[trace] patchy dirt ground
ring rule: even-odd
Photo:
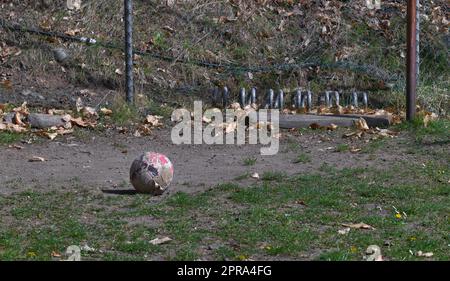
[[[366,143],[362,140],[354,141],[342,139],[343,129],[336,132],[310,131],[292,133],[285,131],[281,140],[279,154],[272,156],[260,156],[260,145],[175,145],[171,142],[169,129],[161,129],[149,137],[136,137],[115,133],[100,134],[80,129],[75,135],[57,139],[53,141],[41,140],[33,144],[21,144],[24,148],[19,150],[14,148],[3,147],[0,156],[1,169],[0,174],[1,193],[5,194],[30,188],[45,191],[56,188],[71,188],[76,186],[94,190],[106,190],[114,192],[132,189],[128,179],[130,166],[135,157],[146,151],[156,151],[166,154],[172,161],[175,167],[175,178],[167,194],[179,191],[192,192],[206,190],[218,184],[241,178],[241,183],[246,184],[255,180],[247,178],[243,175],[256,172],[262,175],[266,172],[282,171],[289,175],[300,173],[317,172],[322,165],[343,169],[359,167],[370,168],[384,168],[401,161],[416,162],[426,161],[429,155],[405,154],[409,147],[404,136],[385,142],[375,141]],[[348,150],[352,147],[373,147],[373,151],[352,153]],[[300,154],[309,155],[305,163],[294,163]],[[46,162],[28,162],[34,156],[44,157]],[[443,147],[439,146],[433,149],[444,150],[449,146]],[[246,165],[246,160],[255,163]]]

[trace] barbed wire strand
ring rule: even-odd
[[[297,69],[313,67],[319,67],[327,69],[338,69],[349,70],[353,72],[359,72],[374,77],[383,82],[388,83],[397,80],[395,76],[373,65],[364,65],[347,62],[324,63],[318,61],[300,62],[279,64],[275,64],[264,66],[246,66],[234,64],[229,64],[198,60],[188,60],[160,54],[154,52],[138,50],[133,50],[134,54],[174,63],[179,63],[208,68],[221,69],[226,72],[243,73],[247,72],[258,73],[264,73],[278,71],[291,71]],[[124,47],[114,43],[100,41],[92,38],[73,36],[58,32],[48,31],[9,23],[5,20],[0,18],[0,27],[15,32],[28,33],[48,37],[59,38],[65,41],[83,43],[90,46],[94,45],[109,49],[119,50],[123,51]]]

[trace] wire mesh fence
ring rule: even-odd
[[[380,1],[378,5],[369,6],[367,1],[221,1],[188,0],[184,1],[134,1],[134,67],[136,92],[152,95],[158,93],[209,94],[207,88],[228,85],[236,96],[240,87],[281,88],[287,91],[301,88],[319,92],[330,90],[352,91],[356,89],[375,92],[375,103],[383,103],[386,98],[394,102],[403,100],[397,97],[404,94],[405,83],[406,1]],[[52,73],[69,76],[72,81],[81,82],[88,76],[100,77],[104,84],[123,89],[124,58],[123,43],[124,34],[123,1],[115,0],[80,1],[81,7],[68,9],[67,1],[1,1],[1,12],[2,36],[6,45],[15,45],[25,50],[23,55],[36,67],[36,75],[43,70]],[[422,2],[420,13],[421,30],[419,96],[424,104],[435,110],[447,110],[449,99],[448,22],[449,8],[446,1]],[[63,47],[72,58],[65,68],[66,73],[61,74],[58,65],[47,65],[53,58],[52,50]],[[45,51],[30,51],[37,48]]]

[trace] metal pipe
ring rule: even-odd
[[[334,95],[335,101],[336,106],[339,106],[340,104],[340,95],[338,91],[334,91]]]
[[[308,90],[307,93],[307,109],[310,110],[312,109],[312,95],[313,95],[311,91]]]
[[[276,100],[276,104],[275,108],[277,108],[281,110],[283,110],[284,106],[284,94],[283,90],[280,90],[278,96]]]
[[[246,105],[246,89],[244,88],[242,88],[240,92],[240,104],[243,109]]]
[[[133,49],[132,40],[133,22],[132,11],[133,9],[132,4],[132,0],[124,0],[124,11],[125,33],[125,43],[126,65],[126,99],[129,104],[134,103],[134,92],[133,71]]]
[[[355,108],[358,107],[358,96],[357,92],[353,92],[352,95],[352,103]]]
[[[265,108],[268,109],[272,109],[274,101],[274,93],[273,89],[270,89],[268,95]]]
[[[226,109],[228,105],[229,93],[229,91],[227,87],[225,85],[223,89],[222,99],[222,103],[223,109]]]
[[[362,93],[363,99],[363,103],[365,108],[369,107],[368,106],[368,94],[365,92]]]
[[[305,107],[303,106],[302,105],[302,97],[301,90],[299,89],[297,89],[295,94],[294,97],[294,105],[296,109],[297,107],[297,109],[301,107]]]
[[[417,51],[416,58],[417,82],[419,85],[420,79],[419,80],[420,75],[420,0],[416,0],[416,45],[416,53]]]
[[[417,8],[417,0],[408,0],[407,9],[407,45],[406,80],[406,90],[407,120],[411,121],[415,118],[416,108],[417,80]]]
[[[256,88],[252,88],[251,90],[250,103],[251,104],[256,104],[257,100],[257,97]]]
[[[327,107],[331,107],[330,94],[329,90],[328,92],[327,90],[325,93],[325,103]]]

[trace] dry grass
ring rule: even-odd
[[[391,73],[403,73],[404,60],[400,55],[404,47],[404,6],[397,7],[385,0],[387,11],[382,12],[390,22],[390,28],[378,30],[366,22],[371,13],[361,8],[359,0],[344,4],[332,1],[328,8],[316,3],[307,3],[296,9],[285,1],[207,1],[203,0],[179,1],[175,6],[168,6],[165,1],[135,1],[135,31],[134,38],[136,48],[153,52],[184,60],[200,60],[247,65],[264,65],[306,61],[311,60],[326,64],[336,63],[336,60],[376,66]],[[266,73],[254,73],[251,81],[245,71],[232,73],[185,64],[166,62],[149,58],[138,57],[136,61],[136,88],[139,93],[164,95],[168,93],[190,93],[205,96],[208,89],[216,85],[226,84],[233,88],[242,86],[277,87],[308,87],[316,91],[321,91],[329,87],[343,89],[366,88],[377,92],[382,88],[386,97],[393,97],[396,91],[402,92],[404,80],[401,74],[395,81],[392,92],[369,75],[342,69],[298,69],[291,71],[274,71]],[[6,34],[10,41],[29,45],[30,41],[48,47],[43,51],[37,51],[39,55],[30,54],[24,64],[32,65],[35,72],[54,72],[67,77],[73,83],[95,83],[111,87],[123,87],[115,70],[123,68],[123,55],[121,51],[63,43],[59,41],[43,42],[41,37]],[[80,12],[72,13],[64,9],[64,1],[53,1],[48,8],[37,5],[34,10],[26,1],[13,1],[16,6],[2,11],[0,16],[17,20],[17,16],[11,18],[8,10],[22,10],[21,19],[23,24],[45,27],[61,32],[80,29],[79,35],[92,36],[98,40],[122,44],[123,30],[122,16],[123,12],[122,1],[99,0],[95,1],[84,1],[84,7]],[[430,57],[425,54],[422,72],[426,78],[440,76],[437,83],[424,83],[419,92],[425,104],[434,109],[448,106],[448,83],[438,81],[448,81],[448,75],[443,72],[435,73],[432,66],[438,64],[448,70],[448,57]],[[65,45],[73,56],[72,64],[64,75],[56,65],[48,65],[50,48]],[[423,24],[423,40],[430,42],[432,50],[445,48],[439,41],[443,34],[436,31],[436,24]],[[426,12],[431,18],[436,15],[426,3]]]

